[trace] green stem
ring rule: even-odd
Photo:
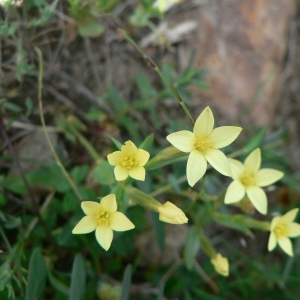
[[[170,88],[176,98],[190,120],[193,127],[195,123],[188,109],[179,94],[175,88],[162,72],[152,59],[143,51],[139,45],[135,43],[135,42],[124,30],[119,27],[116,28],[117,32],[123,36],[143,57],[149,64],[157,73],[168,87]],[[107,16],[105,16],[105,17],[107,21]]]
[[[43,109],[42,96],[42,92],[43,64],[43,59],[42,54],[39,48],[35,47],[35,51],[37,52],[39,60],[39,65],[38,86],[38,98],[40,114],[40,117],[44,133],[51,151],[58,165],[61,169],[67,180],[68,180],[72,187],[74,191],[80,200],[83,201],[83,199],[80,194],[78,189],[74,182],[62,164],[55,150],[48,133],[45,122],[44,118]]]

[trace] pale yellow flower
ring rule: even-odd
[[[116,199],[114,194],[109,194],[101,199],[100,203],[89,201],[85,201],[80,204],[86,216],[82,218],[72,231],[73,234],[84,234],[89,233],[95,230],[97,242],[107,251],[110,247],[113,237],[113,231],[125,231],[135,228],[134,224],[122,213],[117,211],[117,204]]]
[[[137,180],[144,181],[146,172],[144,167],[148,160],[150,156],[149,152],[142,149],[138,149],[132,141],[128,141],[121,147],[121,151],[116,151],[112,153],[107,156],[108,160],[111,165],[115,166],[114,171],[115,176],[117,181],[123,181],[129,176]]]
[[[168,201],[166,203],[162,205],[157,207],[159,214],[159,220],[167,223],[174,224],[183,224],[188,222],[188,219],[182,210],[172,203]]]
[[[174,3],[182,1],[180,0],[157,0],[154,5],[154,7],[158,7],[158,8],[160,12],[164,12],[168,10],[168,8],[172,6]]]
[[[217,253],[215,257],[211,259],[211,262],[214,266],[216,272],[223,276],[228,276],[229,274],[229,265],[228,260],[225,256],[224,258],[220,253]]]
[[[190,153],[187,164],[187,179],[190,186],[194,186],[196,182],[202,178],[206,171],[207,167],[207,160],[217,171],[226,176],[231,176],[231,172],[230,165],[226,156],[218,149],[229,145],[235,140],[243,128],[232,126],[224,126],[213,129],[214,125],[214,118],[210,108],[206,107],[197,119],[194,126],[193,132],[185,130],[173,133],[167,136],[167,140],[176,148],[183,152]]]
[[[293,256],[293,252],[292,245],[290,238],[296,237],[300,235],[300,224],[293,222],[297,214],[299,209],[293,209],[284,215],[280,217],[274,217],[271,223],[270,230],[271,231],[268,244],[268,250],[271,251],[275,248],[278,242],[279,245],[286,254]]]
[[[261,153],[259,147],[252,152],[248,156],[243,164],[238,161],[233,159],[229,159],[230,163],[234,181],[230,184],[227,190],[225,197],[225,203],[228,204],[237,202],[243,199],[246,194],[254,206],[260,213],[265,214],[267,213],[267,197],[265,193],[261,187],[264,187],[272,184],[281,178],[284,174],[278,170],[265,168],[259,170],[261,163]]]

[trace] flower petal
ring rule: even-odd
[[[272,251],[276,246],[277,242],[275,234],[272,232],[271,231],[268,243],[268,251]]]
[[[231,168],[227,157],[226,157],[224,153],[219,150],[215,149],[210,149],[205,153],[205,157],[207,160],[212,166],[214,168],[219,172],[224,175],[227,176],[232,176]]]
[[[181,131],[179,131],[171,134],[166,137],[167,140],[176,148],[183,152],[190,152],[193,150],[195,141],[195,136],[192,132],[185,130]]]
[[[115,213],[117,210],[117,205],[116,198],[115,194],[110,194],[102,198],[100,203],[102,207],[103,210],[110,213]]]
[[[134,157],[134,158],[137,162],[139,166],[144,166],[147,162],[148,161],[150,156],[149,152],[146,151],[142,149],[138,149]]]
[[[124,156],[121,151],[116,151],[108,155],[107,156],[107,157],[109,164],[115,166],[121,163],[122,163]]]
[[[131,167],[131,169],[129,171],[129,176],[137,180],[139,180],[144,181],[145,179],[146,172],[144,167],[138,166],[133,166],[135,167]]]
[[[198,138],[206,137],[211,134],[212,131],[214,126],[214,119],[213,114],[209,106],[207,106],[202,112],[198,118],[197,119],[195,123],[193,131],[194,133],[197,137]]]
[[[96,230],[96,238],[99,244],[107,251],[110,247],[113,237],[113,230],[108,226],[98,226]]]
[[[277,216],[278,217],[274,217],[271,222],[270,229],[272,231],[273,231],[280,221],[281,217]]]
[[[259,187],[253,186],[249,186],[246,191],[247,195],[254,206],[261,214],[266,214],[267,212],[267,198],[265,192]]]
[[[229,186],[226,193],[224,202],[227,204],[234,203],[240,201],[244,197],[245,193],[245,189],[241,182],[237,180],[234,180]]]
[[[223,126],[213,129],[213,130],[208,139],[213,144],[213,148],[222,148],[227,146],[230,144],[237,138],[240,133],[242,129],[241,127],[229,126]]]
[[[244,165],[239,161],[234,159],[228,158],[228,162],[229,161],[232,173],[232,178],[235,179],[239,179],[244,172]]]
[[[278,241],[278,243],[284,252],[290,256],[293,256],[293,252],[291,240],[287,237],[285,236],[280,237],[277,241]]]
[[[137,148],[135,144],[129,140],[130,141],[125,142],[125,143],[121,148],[122,153],[124,156],[128,156],[133,155],[137,152]]]
[[[187,177],[188,183],[192,188],[195,184],[195,183],[201,179],[205,173],[207,168],[207,162],[205,158],[199,151],[193,150],[190,154],[188,159],[187,166]]]
[[[115,212],[115,213],[110,215],[109,222],[111,228],[116,231],[126,231],[135,228],[135,225],[128,219],[126,215],[120,212]]]
[[[125,180],[128,176],[128,169],[125,167],[121,165],[117,165],[116,167],[115,165],[114,171],[115,177],[117,181],[121,181]]]
[[[81,203],[81,207],[85,214],[87,215],[91,215],[91,216],[98,212],[101,208],[101,207],[100,203],[92,201],[84,201]]]
[[[86,216],[82,218],[72,231],[73,234],[84,234],[89,233],[95,230],[98,225],[97,220],[95,217],[91,216]]]
[[[288,212],[281,217],[281,222],[285,224],[290,223],[295,219],[297,214],[299,210],[297,207],[296,209],[294,209]]]
[[[293,222],[291,223],[286,225],[289,231],[288,237],[296,237],[300,235],[300,224]]]
[[[244,166],[246,172],[251,174],[255,174],[259,169],[261,164],[261,153],[259,148],[257,148],[249,154],[247,158],[245,159]]]
[[[284,173],[274,169],[261,169],[256,173],[255,178],[257,185],[261,187],[264,187],[272,184],[283,177]]]

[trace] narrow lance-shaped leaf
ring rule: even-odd
[[[71,285],[70,289],[69,300],[79,300],[84,299],[85,290],[86,276],[86,271],[83,257],[79,254],[77,254],[74,261],[72,270]]]
[[[122,285],[122,292],[120,298],[120,300],[128,300],[130,295],[131,281],[132,271],[132,267],[131,265],[127,265],[126,270],[125,269]]]
[[[26,291],[26,300],[38,299],[42,299],[42,295],[44,291],[46,282],[47,272],[46,263],[41,251],[38,247],[33,252],[30,259],[29,268],[28,281]]]

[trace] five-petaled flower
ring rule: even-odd
[[[292,244],[289,238],[296,237],[300,235],[300,224],[293,222],[297,214],[299,209],[293,209],[284,215],[280,217],[278,216],[273,218],[270,227],[270,231],[271,231],[268,244],[268,250],[271,251],[275,248],[278,242],[279,245],[286,254],[293,256]]]
[[[224,258],[220,253],[217,253],[215,257],[211,259],[211,263],[214,265],[215,271],[223,276],[228,276],[229,274],[229,265],[228,260],[225,256]]]
[[[144,181],[146,172],[144,167],[148,160],[149,160],[150,154],[146,151],[142,149],[138,149],[132,141],[128,141],[121,147],[121,151],[116,151],[112,153],[107,156],[108,161],[111,165],[115,166],[114,171],[115,176],[117,181],[123,181],[129,176],[135,179],[139,180]]]
[[[122,213],[117,211],[117,204],[116,199],[114,194],[109,194],[101,199],[100,203],[90,201],[86,201],[82,202],[81,206],[86,216],[82,218],[72,231],[73,234],[82,234],[89,233],[95,230],[97,242],[107,251],[110,247],[113,237],[113,230],[118,231],[124,231],[132,229],[136,226]]]
[[[259,147],[252,152],[248,156],[243,164],[238,161],[233,159],[229,159],[231,167],[232,173],[232,177],[234,180],[229,186],[226,193],[225,198],[225,203],[228,204],[237,202],[243,199],[246,194],[254,206],[260,213],[265,214],[267,213],[267,197],[265,193],[261,187],[265,187],[272,184],[281,178],[284,174],[278,170],[265,168],[259,170],[261,163],[261,153]]]
[[[214,118],[210,108],[206,107],[197,119],[194,126],[193,132],[185,130],[173,133],[167,136],[167,140],[176,148],[183,152],[190,153],[187,164],[187,179],[190,186],[194,186],[196,182],[202,178],[206,171],[207,167],[207,160],[217,171],[226,176],[231,176],[231,172],[230,165],[226,156],[218,149],[229,145],[237,138],[242,129],[243,128],[232,126],[224,126],[213,129],[214,125]]]
[[[172,203],[168,201],[162,205],[158,207],[159,216],[159,220],[167,223],[174,224],[183,224],[188,222],[188,219],[182,210]]]

